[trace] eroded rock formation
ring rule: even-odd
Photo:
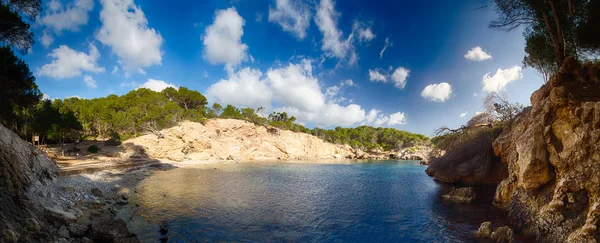
[[[496,192],[495,205],[508,209],[512,227],[524,235],[545,242],[595,242],[600,240],[599,228],[600,224],[600,64],[591,64],[579,65],[572,59],[568,59],[558,73],[546,84],[531,95],[532,107],[525,110],[514,122],[511,129],[506,129],[493,143],[494,151],[508,167],[508,177],[500,183]]]
[[[55,177],[57,169],[56,163],[50,159],[47,155],[23,140],[15,133],[0,124],[0,229],[2,232],[2,238],[0,241],[10,242],[15,239],[24,242],[37,242],[40,236],[40,230],[45,227],[39,226],[44,222],[42,209],[27,196],[27,192],[33,187],[41,187],[46,185]]]

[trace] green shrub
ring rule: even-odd
[[[101,150],[100,149],[100,148],[96,145],[92,145],[88,147],[87,151],[91,153],[96,153]]]

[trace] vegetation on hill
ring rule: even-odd
[[[427,143],[429,139],[425,136],[391,128],[375,128],[367,126],[362,126],[355,128],[344,128],[338,127],[332,130],[327,130],[320,128],[310,129],[296,123],[296,118],[284,112],[274,112],[265,117],[261,115],[264,108],[255,109],[249,108],[240,108],[230,105],[223,107],[216,102],[208,108],[206,99],[200,92],[181,87],[177,89],[168,88],[158,92],[143,88],[133,90],[123,96],[111,95],[106,97],[91,99],[82,99],[75,97],[64,99],[42,100],[34,106],[26,109],[22,109],[13,116],[19,122],[13,126],[24,139],[36,134],[44,140],[49,139],[61,143],[67,140],[75,140],[85,137],[99,137],[105,139],[124,139],[150,132],[155,133],[164,128],[173,127],[183,120],[202,122],[210,118],[224,118],[245,120],[258,125],[271,126],[286,130],[311,134],[333,143],[347,144],[357,148],[368,150],[373,149],[392,149]]]

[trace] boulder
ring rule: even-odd
[[[164,221],[161,221],[160,225],[159,230],[161,233],[166,234],[168,231],[168,222],[166,220],[162,220]]]
[[[89,227],[86,225],[75,223],[73,223],[68,226],[68,230],[70,234],[72,237],[81,238],[85,236],[87,234]]]
[[[38,222],[35,218],[27,218],[25,222],[25,226],[27,230],[34,232],[40,231],[41,229],[41,227]]]
[[[102,191],[98,188],[92,188],[91,191],[92,195],[93,195],[100,198],[104,197],[104,195]]]
[[[505,242],[509,243],[514,242],[514,234],[512,230],[508,226],[504,226],[502,227],[498,227],[495,231],[494,230],[490,236],[491,239],[496,242]]]
[[[5,242],[9,243],[10,242],[17,242],[18,240],[17,236],[16,235],[13,231],[9,229],[4,229],[6,230],[2,230],[2,237],[1,239]]]
[[[485,222],[483,223],[482,223],[478,230],[475,232],[475,236],[478,238],[491,238],[492,228],[491,222]]]
[[[61,226],[58,232],[58,235],[63,238],[70,238],[69,230],[64,225],[62,226]]]
[[[51,207],[46,207],[44,211],[45,218],[52,222],[56,222],[60,223],[65,224],[73,223],[77,221],[77,218],[74,213],[70,212],[67,212],[63,210]]]
[[[444,195],[443,196],[444,199],[459,203],[471,203],[471,201],[475,199],[476,195],[472,187],[462,187],[460,188],[452,188],[452,189],[448,194]]]

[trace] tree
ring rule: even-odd
[[[484,104],[486,108],[486,112],[490,114],[498,121],[503,124],[511,125],[513,121],[516,117],[523,109],[523,105],[516,103],[509,103],[506,93],[501,93],[491,92],[486,98]]]
[[[531,30],[525,34],[526,44],[525,49],[526,55],[523,60],[524,67],[532,67],[542,75],[544,82],[548,82],[549,78],[557,72],[557,67],[554,60],[554,54],[552,49],[552,45],[543,32],[542,33],[543,29],[536,30]]]
[[[195,109],[200,111],[204,114],[205,106],[207,103],[207,99],[199,92],[194,90],[190,90],[184,87],[180,87],[179,89],[175,89],[171,87],[168,87],[161,92],[166,95],[169,99],[179,104],[183,108],[187,111],[189,109]]]
[[[34,42],[33,34],[30,30],[30,25],[22,19],[20,13],[26,17],[33,21],[41,10],[41,0],[5,0],[0,2],[0,43],[8,46],[12,46],[24,54],[33,46]]]
[[[597,28],[599,9],[597,1],[578,0],[494,0],[501,18],[489,24],[491,27],[510,31],[522,25],[527,27],[525,36],[533,34],[527,33],[532,31],[543,34],[552,46],[554,57],[554,63],[557,69],[561,67],[564,61],[567,56],[577,56],[579,51],[588,51],[595,52],[600,49],[600,45],[597,40]]]
[[[41,97],[41,93],[35,83],[35,78],[30,71],[28,65],[22,60],[14,55],[13,51],[8,47],[0,47],[0,120],[6,124],[15,122],[16,117],[15,110],[21,108],[28,108],[38,103]]]

